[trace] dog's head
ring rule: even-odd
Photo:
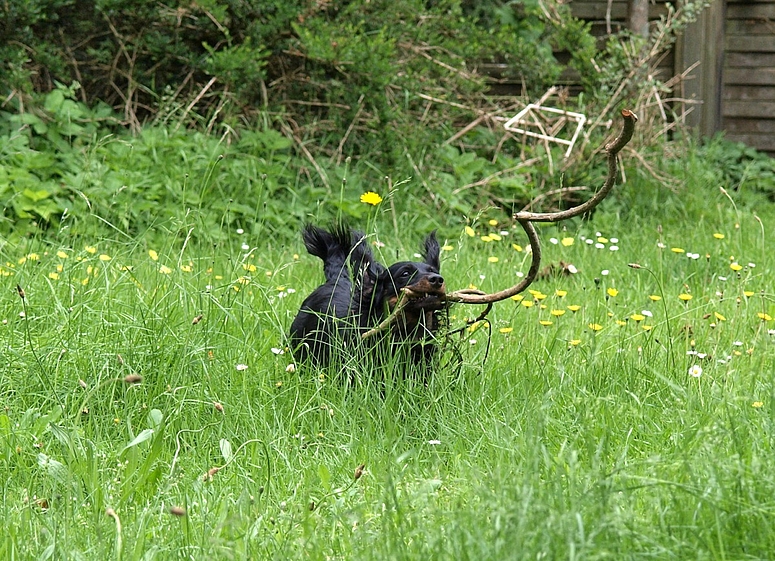
[[[411,303],[413,307],[428,310],[437,310],[442,308],[444,304],[443,298],[446,289],[444,279],[440,274],[440,247],[434,231],[425,238],[422,262],[403,261],[398,262],[383,270],[378,275],[375,289],[392,310],[396,304],[402,289],[406,288],[414,295]]]

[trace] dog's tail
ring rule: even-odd
[[[337,226],[330,232],[308,223],[303,230],[303,241],[308,252],[312,255],[320,258],[324,263],[324,274],[327,282],[337,282],[343,279],[349,279],[349,273],[346,265],[352,246],[352,236],[349,230],[343,226]]]

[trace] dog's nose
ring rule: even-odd
[[[430,275],[428,276],[428,280],[429,284],[435,288],[440,288],[444,285],[444,280],[442,276],[441,275],[433,274],[435,275]]]

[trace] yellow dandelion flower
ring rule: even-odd
[[[490,219],[488,222],[489,225],[494,227],[498,225],[498,221],[494,219]]]
[[[96,275],[95,267],[88,265],[86,271],[87,275],[92,275],[92,273],[95,273]]]
[[[158,257],[158,253],[155,250],[151,249],[148,252],[148,253],[150,257],[153,261],[158,261],[159,255]]]
[[[103,254],[99,255],[99,260],[105,262],[109,261],[113,258],[112,257],[106,254]]]
[[[86,252],[90,254],[94,254],[97,252],[97,248],[93,246],[86,246],[85,249]]]
[[[443,251],[452,251],[454,250],[454,246],[447,244],[441,247],[442,252]]]
[[[656,302],[656,301],[660,301],[662,298],[661,296],[657,295],[649,295],[649,299]]]
[[[61,259],[66,259],[70,256],[67,253],[61,250],[60,250],[55,254]]]
[[[684,293],[680,294],[678,296],[679,299],[686,302],[691,300],[694,297],[690,294]]]
[[[651,325],[642,325],[641,328],[645,331],[649,331],[653,329],[653,326]]]
[[[28,260],[35,261],[39,260],[40,258],[39,254],[35,253],[31,253],[26,256],[26,257]]]
[[[756,314],[758,318],[764,321],[770,321],[773,319],[772,318],[769,314],[760,312]]]
[[[713,237],[720,240],[725,238],[725,235],[722,233],[718,233],[718,232],[713,234]]]
[[[492,256],[488,257],[488,262],[493,263],[497,263],[499,260],[499,258],[495,256]]]
[[[559,309],[554,309],[550,312],[552,316],[559,317],[565,314],[566,312],[565,310]]]
[[[482,241],[487,243],[493,241],[493,238],[489,235],[484,235],[480,236],[481,241]]]
[[[560,242],[564,247],[568,247],[574,244],[574,238],[568,237],[564,237],[566,238],[562,238]]]
[[[257,268],[254,264],[244,263],[242,266],[243,269],[249,272],[256,272]]]
[[[745,296],[750,298],[751,297],[755,294],[753,291],[745,291],[743,292]]]
[[[517,294],[513,296],[512,295],[511,299],[518,302],[523,300],[524,296],[521,294]]]
[[[502,239],[502,238],[499,234],[493,233],[492,233],[488,236],[494,241],[501,241]]]
[[[360,196],[360,202],[374,206],[375,206],[382,202],[383,200],[381,196],[375,192],[370,191],[365,193]]]
[[[513,249],[518,252],[522,252],[523,251],[523,247],[515,243],[511,245]]]
[[[645,316],[644,315],[635,313],[630,316],[630,319],[637,322],[643,321],[645,318]]]
[[[743,269],[743,266],[736,262],[734,262],[730,264],[730,269],[736,272],[737,272]]]
[[[561,298],[566,296],[568,291],[564,290],[557,289],[555,292],[555,295]]]
[[[615,297],[617,296],[619,292],[617,289],[613,288],[608,288],[606,291],[609,296],[611,297]]]
[[[756,408],[760,408],[763,406],[763,402],[761,401],[755,401],[752,403],[752,407]]]
[[[63,272],[63,266],[60,264],[59,263],[56,267],[56,272],[60,273]]]
[[[161,265],[159,268],[159,272],[163,274],[170,274],[172,271],[173,270],[169,267],[165,265]]]
[[[472,237],[474,237],[476,234],[473,228],[469,226],[465,226],[464,230],[467,236]]]
[[[27,258],[25,257],[20,257],[17,262],[19,265],[23,265],[26,262]]]
[[[60,276],[58,273],[54,272],[50,272],[49,274],[48,272],[48,277],[52,280],[57,280],[61,277]]]
[[[682,248],[676,247],[672,247],[671,250],[673,252],[679,254],[685,253],[685,250]]]
[[[603,328],[603,326],[599,324],[595,323],[589,323],[588,326],[590,329],[596,332],[602,330]]]
[[[574,339],[569,342],[569,344],[572,346],[577,346],[581,344],[582,340],[578,339]]]
[[[193,271],[193,267],[190,265],[181,265],[180,268],[183,272],[185,272],[189,273]]]
[[[719,321],[726,321],[726,317],[721,314],[717,312],[714,312],[714,314],[715,318]]]
[[[499,329],[499,332],[505,334],[511,333],[513,330],[513,328],[511,327],[504,327]]]
[[[539,324],[543,326],[549,326],[553,325],[553,322],[550,320],[539,320]]]
[[[567,307],[570,311],[574,313],[580,310],[582,306],[578,305],[568,305]]]
[[[534,305],[533,301],[527,300],[522,300],[521,305],[527,308],[533,307],[532,306]]]
[[[627,324],[627,322],[623,320],[615,320],[616,325],[620,326],[626,326]]]
[[[603,237],[598,237],[597,240],[597,242],[605,244],[606,242],[607,244],[609,240],[607,238]]]
[[[81,281],[81,283],[84,287],[85,286],[89,283],[90,279],[88,276]]]

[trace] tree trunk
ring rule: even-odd
[[[629,0],[629,4],[628,27],[633,33],[644,37],[648,37],[649,31],[648,16],[649,0]]]

